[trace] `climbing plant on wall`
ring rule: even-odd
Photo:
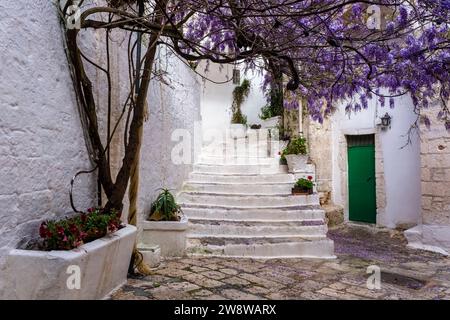
[[[248,96],[250,92],[251,87],[251,83],[248,79],[244,79],[242,83],[234,88],[233,93],[233,101],[231,110],[232,112],[231,124],[242,124],[247,125],[247,118],[244,114],[243,116],[241,108],[245,100]]]

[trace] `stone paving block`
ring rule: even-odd
[[[191,292],[191,294],[195,297],[206,297],[214,295],[212,294],[214,293],[210,291],[205,289],[200,289],[202,290],[199,290]]]
[[[245,290],[253,294],[258,295],[264,295],[270,293],[270,290],[267,289],[259,286],[249,286],[251,287],[246,287]],[[244,279],[243,281],[245,281]]]
[[[222,286],[225,283],[211,279],[199,274],[194,274],[190,273],[192,274],[184,275],[182,278],[197,285],[201,287],[210,288],[214,288]]]
[[[232,300],[263,300],[263,298],[252,294],[247,293],[234,289],[226,289],[222,291],[221,290],[221,295]]]
[[[315,292],[311,292],[307,291],[309,292],[302,292],[299,297],[299,300],[337,300],[337,298],[321,294]]]
[[[210,270],[207,268],[196,266],[191,266],[190,269],[192,272],[199,273]]]
[[[155,272],[158,274],[167,276],[172,277],[183,277],[183,276],[191,274],[191,272],[183,270],[174,269],[166,268],[162,268],[164,269],[159,269]]]
[[[334,297],[341,300],[359,300],[364,299],[364,298],[360,296],[354,295],[353,294],[341,291],[339,291],[329,288],[324,288],[318,291],[317,292],[317,293],[322,294],[329,296]]]
[[[336,282],[332,284],[329,287],[335,290],[343,290],[347,288],[349,286],[346,284],[344,284],[340,282]]]
[[[237,270],[229,268],[223,268],[225,269],[220,269],[219,271],[226,274],[231,275],[237,275],[239,272]]]
[[[246,280],[242,279],[238,277],[232,277],[230,278],[221,280],[224,282],[232,285],[241,286],[245,286],[250,284],[250,282]]]
[[[320,282],[312,280],[305,280],[307,281],[303,281],[292,287],[302,291],[314,291],[318,290],[327,286],[327,284],[325,283]]]
[[[217,280],[221,280],[227,277],[228,275],[222,273],[217,271],[204,271],[206,272],[201,272],[201,274],[211,279]]]
[[[194,266],[200,266],[200,267],[205,265],[205,261],[203,259],[197,258],[185,258],[181,260],[182,263],[187,264]]]
[[[267,270],[259,272],[256,275],[262,278],[266,279],[270,279],[281,284],[286,285],[292,284],[297,282],[297,280],[281,275],[278,273],[273,271]]]
[[[217,270],[223,267],[220,266],[220,265],[212,263],[210,263],[203,266],[205,267],[212,270]]]
[[[189,264],[173,261],[169,261],[165,262],[165,267],[169,269],[175,269],[182,270],[190,266],[189,265]]]
[[[239,277],[249,281],[249,282],[257,284],[264,287],[269,288],[279,289],[283,288],[283,285],[280,284],[273,281],[261,278],[252,274],[244,273],[242,274],[240,274]]]
[[[189,292],[201,288],[197,285],[189,282],[177,282],[175,283],[170,283],[166,285],[166,287],[172,290]]]
[[[357,287],[353,286],[349,286],[345,291],[349,293],[373,299],[379,299],[385,295],[385,293],[380,290],[370,290],[366,288]]]

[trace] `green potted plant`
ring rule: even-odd
[[[242,138],[246,137],[247,129],[247,117],[241,112],[241,107],[245,100],[248,96],[250,92],[251,87],[251,83],[248,79],[244,79],[241,85],[235,87],[233,91],[232,118],[231,116],[231,138]]]
[[[308,195],[313,194],[313,189],[314,185],[312,176],[308,176],[307,179],[303,178],[297,180],[297,181],[292,189],[292,194],[295,195]]]
[[[303,137],[298,137],[291,140],[281,154],[281,162],[286,161],[290,173],[295,173],[302,172],[305,168],[308,162],[309,158],[307,154],[307,148],[306,139]]]
[[[151,205],[148,221],[143,221],[142,244],[147,247],[156,246],[160,247],[162,256],[170,257],[183,256],[186,248],[186,238],[188,226],[188,221],[187,217],[183,215],[180,206],[178,205],[174,196],[168,189],[161,189],[160,193]]]

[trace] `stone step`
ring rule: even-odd
[[[203,173],[193,172],[189,174],[189,181],[192,182],[204,183],[241,184],[254,184],[277,183],[295,183],[295,176],[292,174],[281,173],[273,174],[239,174],[219,175],[211,173]],[[281,170],[287,170],[286,168]]]
[[[206,157],[220,157],[224,158],[229,157],[252,157],[265,158],[273,156],[278,155],[278,151],[275,151],[270,154],[267,149],[260,149],[258,150],[218,150],[204,151],[203,150],[202,155]]]
[[[201,156],[199,159],[197,164],[216,165],[216,164],[223,165],[274,165],[274,166],[279,164],[279,158],[259,157],[230,157],[206,156]]]
[[[186,192],[209,193],[243,194],[250,195],[280,195],[278,194],[286,195],[291,194],[291,190],[294,185],[292,182],[283,183],[267,184],[253,184],[249,183],[231,184],[212,183],[194,182],[187,181],[183,186],[182,191]]]
[[[277,164],[263,165],[256,164],[238,165],[218,165],[194,164],[194,172],[199,173],[227,174],[246,174],[244,175],[253,174],[271,174],[282,173],[283,168]]]
[[[319,207],[316,208],[307,206],[294,209],[285,209],[281,208],[271,209],[263,208],[247,209],[237,208],[235,209],[206,206],[184,206],[182,209],[185,215],[190,219],[213,219],[237,221],[284,221],[320,220],[325,219],[325,212]]]
[[[214,235],[215,237],[236,236],[266,236],[277,237],[288,236],[292,237],[299,236],[324,236],[327,232],[327,227],[322,220],[285,221],[247,221],[213,220],[212,219],[204,220],[190,218],[190,228],[189,235],[192,237],[210,235]]]
[[[188,253],[195,256],[208,256],[243,257],[267,259],[284,258],[312,258],[331,259],[335,258],[333,241],[328,239],[324,236],[319,236],[315,237],[195,237],[188,238]]]
[[[291,206],[310,205],[319,205],[319,198],[318,194],[306,195],[278,195],[274,196],[260,195],[233,195],[206,193],[182,192],[178,197],[180,203],[187,204],[202,204],[222,206],[233,207],[244,207],[248,208],[261,207],[271,208]]]

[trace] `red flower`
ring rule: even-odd
[[[49,233],[49,231],[47,227],[47,222],[43,222],[40,227],[39,229],[39,233],[40,237],[45,238]]]
[[[313,180],[313,177],[312,176],[308,176],[307,179],[311,181]]]
[[[61,236],[65,234],[65,231],[63,227],[59,226],[58,225],[57,230],[58,235],[62,235]]]

